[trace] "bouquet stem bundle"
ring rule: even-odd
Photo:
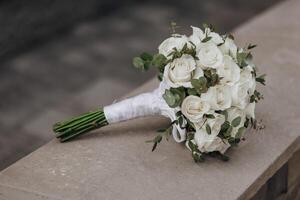
[[[65,142],[73,138],[82,134],[104,126],[108,125],[105,115],[102,109],[95,111],[86,113],[77,117],[72,118],[72,119],[54,124],[53,129],[53,130],[56,134],[56,136],[61,142]]]

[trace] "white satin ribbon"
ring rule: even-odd
[[[154,92],[145,93],[132,97],[110,105],[103,108],[106,118],[109,124],[116,123],[123,121],[129,120],[134,118],[147,116],[160,115],[164,116],[168,118],[172,121],[176,121],[176,112],[179,111],[179,108],[170,108],[165,101],[162,96],[167,86],[162,82],[157,90],[152,91]],[[186,130],[181,128],[178,124],[173,124],[172,135],[176,142],[182,142],[186,140]]]

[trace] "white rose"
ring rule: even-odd
[[[205,34],[209,37],[211,37],[211,41],[217,45],[218,45],[224,42],[223,38],[217,33],[215,32],[213,32],[208,28],[205,29]]]
[[[228,55],[235,59],[237,58],[237,50],[238,50],[236,45],[235,44],[233,40],[227,37],[225,40],[224,45],[223,43],[220,47],[219,45],[219,48],[223,53],[224,54]]]
[[[237,133],[239,128],[244,126],[245,120],[246,120],[246,116],[244,110],[242,110],[236,107],[231,107],[231,108],[227,110],[228,114],[228,118],[227,120],[231,123],[232,121],[238,117],[242,117],[241,118],[240,124],[236,127],[233,127],[233,129],[230,136],[235,137],[236,133]]]
[[[240,79],[236,84],[231,87],[232,105],[239,107],[241,109],[245,109],[245,107],[249,104],[250,98],[250,97],[254,92],[256,85],[255,77],[252,74],[253,69],[249,66],[246,67],[245,66],[240,75]]]
[[[199,59],[199,61],[198,62],[201,67],[206,68],[210,67],[211,68],[215,68],[215,69],[223,65],[223,55],[222,53],[214,43],[210,42],[205,42],[201,47],[197,55],[197,56]]]
[[[241,72],[240,77],[240,82],[243,83],[247,82],[249,85],[249,94],[251,95],[253,94],[256,87],[256,81],[254,76],[253,75],[253,68],[250,66],[246,66],[246,68],[245,66]]]
[[[203,120],[203,115],[209,111],[210,110],[210,106],[207,102],[203,101],[200,97],[191,95],[184,99],[181,106],[181,110],[184,116],[192,122],[197,123],[198,123]]]
[[[247,106],[245,110],[246,116],[251,118],[255,118],[255,105],[256,105],[254,101],[253,103],[251,103]]]
[[[209,103],[212,109],[217,110],[224,110],[230,108],[232,103],[232,99],[230,91],[230,87],[225,85],[217,85],[213,87],[210,87],[206,93],[201,94],[201,98],[205,101]]]
[[[185,44],[188,44],[188,38],[184,35],[175,35],[169,38],[168,38],[161,43],[158,48],[159,49],[159,53],[164,55],[164,56],[168,57],[168,56],[174,49],[175,47],[179,52],[182,49]]]
[[[191,27],[193,31],[192,35],[189,38],[190,41],[195,45],[197,50],[199,50],[200,46],[202,46],[201,40],[205,38],[205,36],[203,32],[200,28],[191,26]]]
[[[210,135],[206,133],[205,129],[199,129],[201,130],[197,130],[194,136],[194,140],[197,145],[199,150],[202,152],[209,152],[218,151],[223,154],[230,146],[229,144],[223,142],[222,139],[217,136],[213,135]]]
[[[193,31],[192,35],[189,38],[189,40],[195,44],[198,50],[203,44],[201,41],[207,37],[211,37],[211,39],[210,41],[217,45],[223,43],[223,41],[222,37],[218,34],[214,32],[213,32],[208,28],[205,29],[205,34],[200,28],[191,26],[191,27]]]
[[[181,57],[176,59],[172,62],[166,65],[164,71],[164,80],[170,87],[174,87],[174,88],[182,86],[187,87],[192,87],[191,83],[191,79],[198,78],[202,76],[203,76],[203,72],[201,68],[197,67],[196,68],[196,63],[193,57],[190,55],[185,54]]]
[[[206,125],[210,125],[209,126],[211,130],[211,135],[217,136],[221,129],[221,125],[225,122],[225,116],[220,114],[214,114],[215,118],[211,119],[207,119],[205,123],[206,124],[200,123],[195,123],[196,130],[197,129],[206,128]]]
[[[220,77],[222,77],[221,82],[221,83],[226,84],[231,86],[237,82],[240,78],[240,70],[239,66],[235,63],[231,57],[227,55],[225,55],[224,58],[224,66],[217,69],[217,72]]]

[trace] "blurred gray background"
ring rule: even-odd
[[[121,1],[113,0],[32,0],[28,1],[6,0],[0,0],[0,7],[0,150],[0,170],[6,167],[46,143],[54,137],[51,127],[54,122],[107,104],[145,82],[156,74],[153,70],[148,73],[141,73],[132,68],[131,63],[132,57],[144,51],[155,52],[160,42],[170,35],[170,22],[175,21],[180,27],[177,32],[191,34],[190,25],[199,26],[204,22],[211,23],[215,25],[221,33],[228,32],[281,0],[199,0],[195,1],[189,0],[169,0],[151,1],[125,0]]]

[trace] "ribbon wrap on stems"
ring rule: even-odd
[[[176,113],[179,109],[170,108],[162,97],[165,89],[166,89],[166,85],[161,81],[159,88],[158,88],[151,92],[145,93],[129,98],[125,99],[121,101],[110,105],[103,108],[104,113],[109,124],[116,123],[140,117],[161,115],[169,118],[172,122],[176,120]],[[181,128],[179,124],[174,123],[173,126],[172,133],[173,137],[176,142],[182,142],[186,140],[186,129]]]

